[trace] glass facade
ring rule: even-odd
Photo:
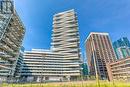
[[[88,68],[87,63],[83,63],[82,66],[82,72],[83,76],[87,76],[88,74]]]
[[[130,56],[130,43],[127,37],[122,37],[124,38],[121,38],[113,43],[113,45],[117,58],[118,59],[125,58],[129,56]]]

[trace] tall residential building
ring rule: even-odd
[[[107,69],[106,68],[106,64],[111,62],[115,62],[114,61],[116,58],[113,47],[112,46],[111,39],[110,41],[109,34],[107,33],[102,33],[92,32],[87,38],[85,43],[88,61],[88,65],[90,70],[90,75],[93,75],[97,77],[97,76],[101,79],[107,79],[108,77]]]
[[[130,56],[130,43],[127,37],[122,37],[124,38],[121,38],[113,43],[113,45],[117,58],[118,59],[125,58],[129,56]]]
[[[52,39],[51,48],[49,51],[43,50],[38,50],[38,49],[30,51],[26,51],[24,55],[24,66],[22,70],[22,75],[24,78],[24,79],[28,78],[27,81],[44,81],[55,80],[59,81],[72,80],[79,78],[79,77],[81,74],[81,59],[80,61],[81,56],[79,44],[79,35],[77,19],[76,12],[75,14],[74,10],[70,10],[68,11],[62,12],[54,15],[53,22],[53,30]]]
[[[0,77],[4,79],[2,80],[6,80],[8,76],[9,77],[14,75],[14,73],[16,65],[16,61],[18,57],[20,48],[21,46],[25,31],[24,27],[18,15],[19,14],[14,13],[16,14],[0,14]]]
[[[8,7],[10,8],[11,4],[11,1],[9,0],[6,2],[6,0],[2,1],[4,2],[0,1],[2,2],[0,6],[4,6],[3,8],[1,7],[2,8],[0,12],[0,78],[4,81],[8,80],[6,79],[10,79],[14,76],[16,64],[17,59],[19,55],[19,52],[22,42],[25,32],[25,30],[24,26],[19,17],[17,13],[12,11],[13,12],[9,11],[10,9],[7,9],[5,8]],[[10,6],[7,6],[8,4]],[[5,10],[9,10],[7,11]],[[6,4],[6,7],[5,6]]]
[[[73,73],[75,75],[71,75],[72,73],[69,73],[71,74],[67,76],[71,78],[79,77],[80,75],[80,70],[81,72],[80,66],[81,68],[80,61],[81,56],[80,49],[80,45],[79,47],[80,42],[79,37],[78,24],[76,12],[74,10],[70,10],[68,11],[62,12],[54,15],[53,20],[53,28],[52,41],[51,45],[52,43],[52,51],[58,53],[60,53],[64,55],[62,59],[67,62],[68,61],[69,61],[68,66],[69,65],[70,65],[70,67],[68,67],[68,70],[71,71],[75,70],[76,67],[77,71],[78,72]],[[72,67],[71,65],[72,64],[73,65]],[[72,63],[70,64],[69,63],[70,63]]]
[[[77,19],[76,12],[75,14],[74,10],[70,10],[68,11],[62,12],[54,15],[53,20],[53,28],[52,41],[51,45],[52,43],[52,50],[55,52],[59,52],[65,54],[65,58],[66,57],[70,56],[68,57],[80,58],[80,54],[78,53],[80,53],[79,44],[79,35]]]

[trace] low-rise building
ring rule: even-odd
[[[130,57],[125,58],[121,59],[109,64],[107,64],[107,69],[109,77],[109,79],[110,81],[115,80],[121,80],[126,81],[130,81]]]
[[[80,70],[79,72],[80,67],[78,62],[74,62],[77,60],[73,60],[73,57],[69,58],[64,57],[64,54],[58,53],[53,52],[49,50],[36,49],[32,49],[32,51],[25,51],[24,56],[24,61],[21,73],[22,80],[28,82],[32,82],[32,81],[36,82],[53,81],[64,81],[68,80],[67,81],[74,77],[79,76],[80,76]]]

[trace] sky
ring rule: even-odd
[[[51,40],[53,17],[54,14],[68,10],[73,9],[77,12],[79,28],[80,38],[80,47],[83,55],[84,53],[85,55],[85,45],[84,43],[86,39],[90,32],[106,32],[110,34],[110,39],[111,37],[112,42],[120,38],[121,37],[128,37],[129,40],[130,38],[130,0],[15,0],[15,6],[18,13],[21,19],[24,24],[26,29],[26,33],[24,38],[23,45],[25,48],[25,50],[31,50],[32,48],[45,49],[50,49],[51,44]]]

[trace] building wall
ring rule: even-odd
[[[130,57],[126,57],[128,58],[121,59],[116,61],[112,63],[107,64],[107,68],[109,72],[108,71],[109,77],[109,78],[111,81],[114,80],[119,80],[126,81],[130,81]]]
[[[78,26],[78,23],[77,16],[76,12],[72,9],[73,10],[69,10],[64,12],[58,13],[53,16],[53,28],[52,41],[51,46],[52,44],[52,51],[56,53],[60,53],[64,56],[61,57],[64,57],[64,61],[68,61],[73,64],[75,65],[73,66],[77,66],[77,69],[78,75],[75,75],[79,77],[81,74],[81,68],[79,67],[83,67],[81,65],[81,60],[80,45],[79,47],[80,41]],[[71,71],[73,71],[73,67],[69,67],[71,68],[67,68]]]
[[[94,75],[95,77],[96,73],[97,73],[100,79],[107,79],[108,77],[106,66],[106,63],[112,62],[114,61],[116,57],[113,49],[111,41],[109,37],[108,33],[101,33],[91,32],[86,41],[86,49],[88,61],[88,65],[90,70],[90,75]]]
[[[42,51],[37,49],[34,50],[34,49],[31,51],[25,51],[24,58],[24,63],[22,68],[21,77],[26,81],[30,81],[30,80],[38,82],[38,81],[42,82],[40,81],[46,81],[57,80],[62,81],[70,79],[71,76],[79,76],[80,74],[80,70],[79,72],[80,67],[78,67],[77,63],[71,62],[71,59],[73,58],[68,58],[67,62],[66,60],[63,56],[65,55],[61,54],[52,52],[50,50],[46,50]]]
[[[16,61],[16,65],[14,75],[14,79],[12,79],[16,82],[19,82],[20,80],[22,67],[23,65],[23,58],[24,60],[23,56],[24,52],[24,48],[23,45],[20,49],[20,52],[18,57]]]
[[[13,76],[14,76],[15,69],[16,65],[16,61],[19,55],[19,52],[22,42],[25,32],[25,29],[17,13],[11,14],[1,14],[0,12],[0,17],[1,15],[0,20],[0,77],[4,78],[2,79],[5,80],[7,79],[5,78],[9,77],[9,78]]]

